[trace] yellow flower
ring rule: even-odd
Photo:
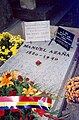
[[[18,51],[18,49],[11,49],[13,55],[17,55],[16,54]]]
[[[0,48],[0,53],[1,57],[0,60],[3,61],[7,60],[9,57],[10,59],[10,57],[12,54],[15,55],[17,54],[19,48],[22,44],[24,41],[25,40],[20,38],[22,37],[19,35],[13,35],[8,32],[4,32],[0,34],[0,45],[1,43]],[[5,43],[6,41],[6,45]]]
[[[3,46],[2,49],[5,49],[5,46]]]
[[[7,53],[11,52],[7,49],[6,48],[4,54],[7,55],[9,54]]]
[[[7,32],[3,32],[2,34],[3,38],[7,37],[11,38],[13,36],[11,34]]]
[[[20,45],[23,41],[24,43],[24,39],[22,39],[20,35],[16,35],[18,36],[13,36],[13,38],[15,42],[16,43],[20,43]]]
[[[18,53],[17,45],[17,44],[13,46],[10,50],[14,56],[15,54],[16,56],[17,51]]]
[[[16,35],[18,36],[13,36],[10,40],[11,44],[13,42],[21,44],[23,41],[24,43],[24,39],[22,39],[20,35]]]
[[[9,55],[7,54],[11,51],[7,49],[6,48],[4,52],[2,51],[0,51],[0,53],[4,55]],[[1,57],[3,57],[2,55]]]
[[[6,61],[6,59],[2,58],[0,58],[0,61]]]
[[[0,33],[0,42],[3,38],[3,37]]]
[[[5,55],[6,54],[2,51],[0,51],[1,54]],[[3,56],[0,57],[3,58]]]
[[[9,58],[10,58],[10,55],[6,56]]]
[[[14,37],[12,36],[9,41],[9,42],[13,43],[11,42],[14,42]]]
[[[26,96],[29,96],[35,94],[37,91],[37,89],[36,89],[29,84],[29,88],[28,89],[24,88],[23,87],[23,91],[22,94],[26,94]]]
[[[39,96],[42,92],[41,91],[37,91],[34,95],[35,96]]]

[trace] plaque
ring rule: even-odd
[[[55,42],[59,44],[63,47],[68,50],[70,50],[73,40],[75,35],[72,33],[60,27],[58,27],[57,34],[56,35]]]

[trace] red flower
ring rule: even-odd
[[[5,115],[5,111],[4,110],[0,110],[0,117],[4,116]]]
[[[16,90],[12,90],[11,92],[10,90],[10,96],[16,96],[17,92]]]
[[[26,82],[27,82],[31,79],[28,78],[26,78]]]
[[[14,113],[17,112],[21,114],[21,113],[20,109],[11,109],[10,111]]]
[[[20,75],[19,74],[18,78],[21,83],[23,81],[23,77]]]
[[[21,116],[19,120],[23,120]]]
[[[53,118],[53,115],[47,113],[43,115],[47,117],[49,118]]]
[[[30,84],[34,84],[34,82],[32,81],[30,81]]]
[[[6,78],[9,78],[11,75],[9,72],[6,76]]]
[[[36,63],[36,65],[40,65],[41,64],[40,60],[37,60]]]
[[[30,120],[27,118],[23,119],[26,120]]]
[[[42,116],[47,112],[43,109],[36,108],[38,109],[34,110],[36,112],[42,117]]]
[[[26,118],[27,117],[30,115],[26,114]]]
[[[32,116],[31,114],[29,118],[31,118],[28,120],[33,120],[34,118],[33,114]]]
[[[46,94],[46,91],[44,91],[43,94]]]

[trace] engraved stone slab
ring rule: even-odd
[[[9,60],[6,61],[4,65],[0,67],[0,73],[1,73],[7,70],[14,70],[14,69],[18,70],[25,76],[29,78],[36,83],[37,83],[41,86],[42,90],[45,90],[55,92],[56,95],[58,95],[58,94],[63,82],[64,82],[65,78],[68,73],[72,63],[76,49],[77,48],[75,40],[72,44],[72,48],[68,51],[64,48],[58,44],[54,43],[56,42],[54,40],[50,46],[48,46],[49,41],[39,41],[37,42],[26,42],[20,47],[19,51],[16,56],[12,56]],[[41,61],[41,63],[38,67],[36,64],[36,61],[39,60]],[[53,105],[54,103],[56,101],[53,101]]]

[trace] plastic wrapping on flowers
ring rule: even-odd
[[[9,58],[10,58],[11,55],[15,55],[18,51],[18,49],[22,44],[24,42],[24,38],[23,40],[20,35],[13,35],[8,32],[4,32],[0,34],[0,61],[5,61]]]
[[[25,77],[21,76],[21,72],[20,74],[17,70],[12,70],[14,71],[9,71],[2,73],[2,75],[0,77],[0,120],[38,120],[39,115],[40,117],[45,116],[49,118],[54,118],[53,113],[57,114],[56,113],[57,111],[50,112],[52,101],[53,97],[51,93],[46,93],[46,91],[41,91],[39,86],[32,81],[27,77]]]

